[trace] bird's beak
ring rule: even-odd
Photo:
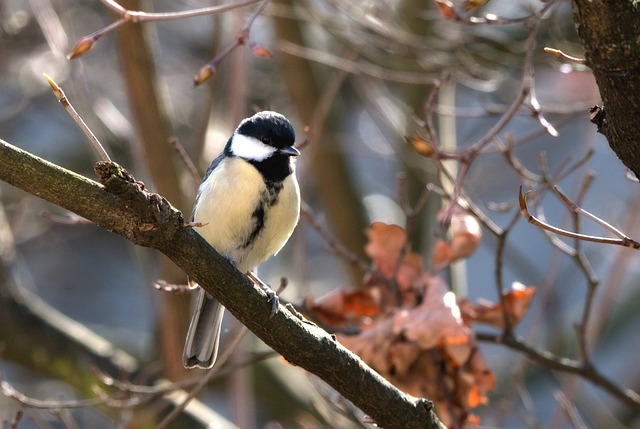
[[[300,154],[299,150],[292,146],[288,146],[290,147],[285,147],[278,150],[279,153],[282,154],[290,156],[299,156]]]

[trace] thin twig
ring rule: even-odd
[[[410,84],[433,84],[437,79],[436,74],[415,73],[408,71],[401,71],[389,69],[379,66],[370,62],[352,60],[348,60],[342,57],[330,54],[324,51],[314,49],[298,45],[294,43],[282,40],[279,44],[279,49],[284,52],[293,55],[351,73],[357,75],[364,75],[384,80]]]
[[[71,104],[67,98],[64,92],[52,78],[46,74],[43,75],[51,87],[57,99],[71,117],[85,134],[89,141],[101,157],[103,161],[111,161],[107,153],[100,142]]]
[[[582,249],[582,241],[576,238],[575,243],[575,252],[574,260],[585,276],[587,283],[587,293],[583,307],[581,319],[576,328],[578,345],[582,360],[583,365],[587,366],[591,365],[587,339],[587,329],[592,311],[595,295],[599,281],[588,260]],[[585,177],[581,184],[576,201],[581,201],[593,180],[594,175],[590,174]],[[576,233],[580,233],[581,229],[580,213],[572,211],[573,217],[574,229]],[[557,187],[556,194],[563,195]]]
[[[178,155],[180,159],[183,163],[191,175],[195,183],[198,184],[202,181],[202,177],[195,165],[191,159],[186,152],[183,146],[180,142],[179,139],[174,137],[174,138],[169,139],[169,143]]]
[[[263,12],[270,0],[262,0],[256,9],[247,19],[242,27],[238,32],[232,42],[226,46],[216,55],[205,66],[201,67],[197,74],[193,77],[194,86],[198,86],[208,79],[214,74],[222,60],[228,56],[233,51],[240,46],[247,45],[251,48],[256,55],[262,57],[270,57],[271,53],[264,47],[253,42],[249,39],[251,28],[258,16]]]
[[[405,222],[406,226],[405,229],[407,236],[411,236],[413,233],[419,216],[427,202],[431,194],[432,188],[424,186],[414,206],[412,206],[409,200],[406,184],[406,176],[403,174],[399,174],[397,178],[398,197],[400,206],[401,206],[405,215]]]
[[[557,356],[546,350],[538,349],[529,345],[512,335],[504,335],[484,333],[476,333],[476,337],[481,341],[504,345],[514,350],[520,351],[527,357],[533,361],[549,369],[571,374],[576,374],[581,376],[595,385],[600,387],[607,392],[620,400],[634,410],[640,410],[640,395],[636,392],[630,389],[621,387],[607,378],[593,366],[585,367],[582,363],[572,359]]]
[[[618,237],[622,239],[627,238],[625,234],[610,224],[580,207],[572,201],[556,186],[553,187],[554,190],[565,204],[568,206],[571,211],[579,215],[581,215],[593,221],[605,229],[609,231]]]
[[[526,197],[529,192],[523,194],[520,186],[518,197],[520,208],[520,212],[525,219],[530,223],[546,230],[565,237],[603,244],[611,244],[636,249],[640,249],[640,243],[626,236],[621,232],[602,220],[589,213],[588,217],[603,226],[607,225],[613,231],[614,229],[621,238],[617,239],[602,237],[580,234],[562,229],[551,225],[533,216],[529,211],[527,206]],[[583,214],[581,209],[580,214]]]
[[[140,11],[131,11],[126,9],[113,0],[101,0],[105,5],[120,16],[118,20],[99,30],[91,34],[80,39],[72,49],[67,56],[68,59],[73,59],[78,57],[89,51],[100,38],[122,25],[129,23],[135,23],[165,21],[194,17],[226,12],[253,4],[260,0],[244,0],[234,3],[196,9],[180,12],[158,13],[152,13]]]
[[[553,48],[549,47],[544,47],[544,51],[577,64],[586,64],[586,60],[584,58],[580,58],[572,56],[569,55],[558,49]]]
[[[201,16],[226,12],[240,8],[256,3],[261,0],[244,0],[232,3],[177,12],[155,13],[151,12],[135,11],[128,10],[123,7],[113,0],[101,0],[104,4],[115,12],[119,14],[129,22],[150,22],[165,21],[181,19]]]
[[[569,400],[562,390],[556,389],[554,393],[554,397],[558,402],[560,406],[564,411],[568,419],[573,425],[577,429],[588,429],[588,427],[580,416],[573,401]]]
[[[518,219],[517,213],[503,230],[501,234],[497,236],[496,260],[495,261],[494,270],[495,282],[497,294],[500,304],[504,326],[503,329],[503,335],[507,336],[511,336],[513,327],[507,310],[506,295],[502,292],[505,289],[503,271],[505,266],[504,262],[507,246],[507,239],[510,232]]]
[[[369,264],[341,244],[316,217],[312,210],[305,201],[301,203],[301,215],[308,223],[325,241],[336,254],[363,271],[370,271]]]
[[[518,174],[521,178],[533,183],[541,182],[543,178],[539,175],[534,173],[523,165],[516,156],[514,152],[514,139],[512,133],[508,133],[505,137],[505,142],[504,146],[497,140],[495,144],[499,152],[503,154],[507,162]]]

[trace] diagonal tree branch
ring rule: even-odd
[[[380,426],[386,428],[445,428],[435,415],[430,401],[411,397],[396,388],[380,376],[323,330],[291,313],[284,307],[271,319],[267,295],[211,248],[205,240],[190,227],[185,227],[183,216],[162,197],[148,191],[122,168],[113,163],[101,162],[95,165],[102,184],[98,183],[39,158],[0,140],[0,179],[23,190],[69,210],[139,245],[160,250],[197,281],[206,290],[217,298],[235,316],[262,340],[291,363],[299,366],[317,375],[372,418]]]

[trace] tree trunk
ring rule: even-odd
[[[637,40],[640,33],[640,3],[629,0],[619,1],[597,0],[573,0],[574,22],[585,51],[586,64],[592,69],[605,107],[593,111],[592,120],[598,127],[598,131],[605,135],[610,146],[620,159],[636,176],[640,178],[640,128],[637,123],[640,112],[640,45]]]

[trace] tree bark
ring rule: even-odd
[[[598,126],[598,130],[606,137],[612,149],[627,168],[640,178],[640,128],[637,123],[640,112],[640,45],[637,38],[640,33],[640,5],[637,1],[627,0],[614,1],[602,0],[572,0],[576,30],[584,48],[586,64],[592,69],[605,107],[599,109],[597,114],[592,114],[592,121]]]
[[[323,330],[281,306],[276,316],[270,317],[271,305],[265,292],[257,287],[225,258],[220,255],[192,228],[184,224],[184,217],[162,197],[147,190],[122,168],[113,163],[101,162],[95,165],[101,184],[41,159],[0,140],[0,179],[23,190],[69,210],[139,245],[159,250],[170,258],[206,290],[213,295],[239,320],[268,345],[290,362],[317,375],[372,418],[380,427],[392,429],[433,428],[445,428],[435,415],[431,401],[411,397],[393,386]]]

